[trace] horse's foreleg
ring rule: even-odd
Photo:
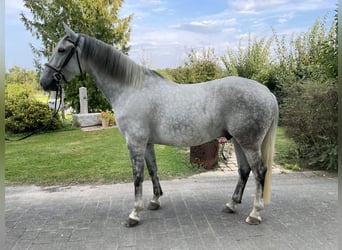
[[[152,210],[156,210],[160,208],[160,203],[159,198],[163,193],[160,185],[158,176],[157,175],[157,167],[155,153],[153,144],[148,144],[146,150],[145,155],[145,159],[148,170],[152,181],[153,187],[153,197],[149,204],[148,209]]]
[[[143,210],[144,206],[142,198],[142,188],[144,177],[144,158],[145,150],[144,148],[140,149],[138,147],[136,148],[129,145],[128,147],[130,155],[132,166],[133,172],[133,176],[135,195],[135,199],[134,206],[132,211],[129,215],[126,225],[130,227],[138,225],[140,221],[139,213]]]
[[[234,192],[232,198],[230,202],[226,204],[226,211],[230,213],[234,213],[236,209],[236,205],[241,203],[242,198],[245,187],[251,170],[245,156],[238,143],[233,139],[235,152],[237,160],[238,165],[239,179]]]

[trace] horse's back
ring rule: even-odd
[[[164,84],[160,84],[157,88],[149,90],[145,97],[150,96],[150,100],[143,99],[151,106],[145,110],[153,110],[153,112],[146,113],[144,119],[148,122],[151,129],[151,135],[154,139],[156,143],[178,145],[194,145],[208,141],[224,135],[228,132],[233,136],[239,136],[240,133],[248,134],[252,130],[257,130],[262,127],[266,126],[263,121],[271,118],[272,102],[273,100],[271,92],[264,86],[255,81],[239,77],[228,77],[208,82],[195,84],[177,84],[169,82]]]

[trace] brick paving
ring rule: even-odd
[[[161,209],[156,211],[144,210],[141,214],[141,225],[133,228],[125,228],[124,223],[133,205],[133,184],[60,186],[48,187],[27,186],[6,188],[6,227],[7,233],[5,249],[109,249],[275,249],[337,249],[338,222],[337,217],[337,178],[333,176],[322,176],[312,172],[290,173],[275,171],[272,181],[272,200],[263,213],[263,223],[257,226],[247,225],[244,221],[252,207],[254,188],[254,181],[251,177],[247,185],[242,203],[235,214],[229,214],[222,212],[224,205],[230,198],[237,182],[236,170],[222,166],[219,170],[187,178],[161,182],[164,193]],[[144,183],[144,199],[146,207],[152,195],[152,184],[147,179]]]

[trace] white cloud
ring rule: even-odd
[[[231,1],[230,6],[236,11],[240,13],[251,14],[257,14],[257,13],[265,10],[266,9],[271,9],[285,4],[289,1],[287,0],[235,0]]]
[[[157,24],[153,24],[147,27],[142,27],[142,22],[133,30],[131,40],[132,44],[132,48],[130,52],[131,57],[139,62],[139,54],[143,51],[148,54],[151,65],[159,68],[168,67],[175,67],[182,63],[190,49],[200,50],[203,48],[214,48],[215,52],[218,56],[226,54],[228,44],[231,49],[236,49],[241,39],[243,47],[248,40],[249,33],[253,37],[272,36],[272,31],[271,27],[276,27],[278,34],[289,34],[288,23],[292,21],[300,16],[295,9],[296,5],[301,9],[309,8],[309,4],[299,3],[292,0],[233,0],[228,6],[228,8],[212,14],[194,18],[190,16],[186,17],[178,17],[176,12],[172,19],[167,19],[165,15],[163,18],[164,25]],[[312,4],[319,3],[324,0],[307,0]],[[165,5],[159,11],[163,11],[169,7]],[[277,30],[277,25],[283,27]],[[161,0],[158,4],[165,4]],[[298,26],[297,30],[304,29]]]
[[[24,4],[23,0],[6,0],[5,3],[5,12],[6,18],[14,19],[16,18],[17,20],[20,13],[24,13],[26,15],[31,15],[30,11],[24,5]]]
[[[169,26],[172,28],[180,30],[183,30],[195,33],[201,33],[208,34],[219,33],[225,30],[232,30],[228,28],[230,28],[236,25],[238,21],[234,18],[229,18],[231,19],[215,19],[199,20],[195,20],[179,24]]]
[[[123,6],[119,11],[121,17],[124,17],[132,14],[133,12],[133,22],[138,19],[140,23],[143,20],[148,20],[149,17],[154,15],[158,15],[165,14],[172,15],[174,11],[170,8],[168,7],[168,3],[164,1],[158,0],[129,0],[124,2]]]
[[[136,2],[140,2],[141,4],[148,5],[157,5],[162,4],[162,1],[160,0],[140,0]]]
[[[332,1],[322,0],[307,0],[303,1],[293,0],[232,0],[229,4],[230,8],[239,13],[244,14],[262,14],[272,12],[272,13],[277,12],[283,12],[281,13],[292,12],[304,11],[315,10],[322,10],[334,8],[336,6],[336,2]]]
[[[131,58],[138,62],[144,57],[150,61],[152,66],[159,68],[170,67],[176,67],[183,63],[190,49],[200,50],[204,48],[213,48],[218,56],[225,54],[228,46],[233,49],[237,47],[240,39],[244,43],[250,33],[259,37],[272,35],[271,27],[274,27],[279,35],[305,31],[317,17],[325,15],[328,10],[332,12],[336,7],[336,2],[329,0],[307,0],[303,1],[293,0],[233,0],[227,1],[226,8],[205,10],[196,9],[197,5],[201,5],[201,1],[191,0],[187,1],[179,0],[168,1],[164,0],[126,0],[119,12],[122,18],[134,13],[134,17],[131,24],[132,30],[130,42],[131,48],[129,53]],[[23,5],[23,0],[6,0],[6,27],[9,27],[11,19],[23,26],[19,19],[19,13],[26,10]],[[181,6],[192,7],[192,11],[184,11]],[[11,31],[18,31],[18,28],[10,28]],[[303,21],[304,14],[309,21]],[[203,10],[203,15],[197,14]],[[23,32],[27,32],[22,26]],[[6,44],[12,44],[11,40]]]
[[[283,15],[280,15],[278,19],[277,18],[277,22],[281,24],[286,23],[292,19],[294,18],[294,12],[289,12],[291,13],[287,13]]]
[[[23,0],[6,0],[5,3],[5,12],[9,14],[16,13],[18,13],[25,10],[24,3],[23,5]]]
[[[152,12],[158,12],[156,13],[164,12],[168,10],[168,8],[164,7],[160,7],[152,9]]]

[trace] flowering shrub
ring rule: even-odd
[[[114,125],[115,123],[115,119],[114,115],[112,111],[107,110],[105,111],[101,111],[101,113],[98,117],[99,120],[108,122],[110,126]]]

